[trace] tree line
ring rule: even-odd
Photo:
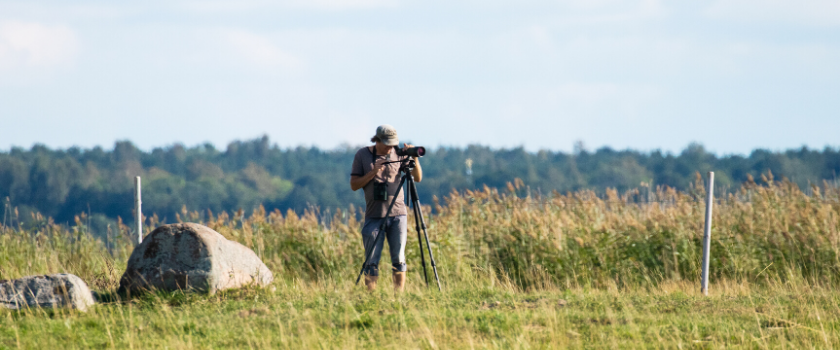
[[[173,221],[176,213],[185,207],[189,210],[236,211],[241,208],[247,212],[261,204],[268,210],[276,209],[301,211],[310,206],[328,207],[364,206],[363,194],[349,190],[350,166],[358,147],[344,146],[329,151],[311,147],[281,148],[265,137],[253,140],[232,142],[222,151],[209,144],[188,147],[178,144],[142,151],[129,141],[117,141],[112,149],[92,148],[51,149],[41,144],[27,149],[16,147],[0,153],[0,198],[18,209],[23,220],[36,211],[59,222],[72,222],[75,215],[86,211],[106,221],[121,218],[130,221],[133,205],[133,177],[142,175],[144,214],[156,213],[165,221]],[[686,189],[693,183],[696,172],[715,171],[718,188],[736,188],[751,176],[756,178],[770,170],[777,178],[785,177],[803,187],[826,180],[834,181],[840,169],[840,150],[829,147],[819,150],[804,147],[780,152],[758,149],[747,155],[717,156],[698,144],[692,144],[677,154],[659,151],[616,150],[606,147],[590,151],[578,146],[573,153],[547,151],[529,152],[522,148],[498,149],[477,145],[431,149],[421,161],[425,179],[418,186],[421,202],[430,203],[433,196],[442,197],[454,190],[488,187],[503,187],[518,177],[532,190],[545,194],[589,188],[601,192],[608,187],[621,191],[638,187],[642,183]]]

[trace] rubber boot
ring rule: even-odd
[[[379,276],[371,276],[365,275],[365,287],[366,285],[368,291],[371,292],[375,290],[377,282]]]
[[[394,289],[395,293],[400,293],[404,291],[405,284],[406,278],[406,272],[395,271],[394,270],[392,274]]]

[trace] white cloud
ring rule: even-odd
[[[224,33],[224,37],[240,56],[251,63],[258,65],[264,68],[277,68],[289,71],[298,71],[304,68],[304,62],[297,57],[284,51],[267,38],[247,31],[239,30],[229,30]]]
[[[779,21],[810,25],[840,25],[840,1],[832,0],[787,1],[782,0],[718,0],[705,10],[705,14],[713,18],[719,18],[740,21],[746,20],[751,21]]]
[[[177,4],[175,6],[191,11],[202,12],[215,12],[250,11],[281,8],[290,9],[309,9],[335,11],[341,10],[364,9],[369,9],[387,7],[394,7],[398,5],[397,0],[294,0],[276,1],[254,0],[223,0],[209,1],[204,0],[200,1],[188,1]]]
[[[397,0],[294,0],[286,2],[291,7],[298,7],[313,8],[327,10],[365,9],[387,7],[394,7],[398,5]]]
[[[632,22],[649,20],[664,17],[667,13],[666,9],[659,0],[646,0],[634,1],[616,0],[614,1],[599,1],[600,6],[590,8],[598,12],[593,15],[583,15],[579,14],[573,18],[565,21],[568,24],[599,24],[619,22]],[[612,9],[620,9],[617,11]]]
[[[73,62],[79,50],[79,41],[74,31],[68,27],[60,25],[48,25],[32,22],[10,21],[0,23],[0,70],[13,70],[23,68],[47,68],[65,65]]]

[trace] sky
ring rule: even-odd
[[[840,145],[840,1],[718,0],[680,1],[632,0],[423,0],[327,0],[77,1],[0,0],[0,151],[39,143],[56,148],[101,146],[111,148],[116,140],[130,140],[143,150],[180,143],[190,146],[208,142],[223,150],[229,142],[267,136],[281,147],[314,146],[327,149],[367,143],[378,124],[392,124],[402,139],[430,147],[478,144],[499,148],[524,146],[528,150],[570,151],[578,140],[593,150],[601,147],[678,152],[694,141],[719,154],[747,154],[754,149],[820,148]]]

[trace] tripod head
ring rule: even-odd
[[[385,162],[381,163],[383,165],[397,163],[401,163],[400,166],[399,171],[408,174],[415,168],[416,168],[416,159],[412,157],[407,157],[406,159],[394,161]]]

